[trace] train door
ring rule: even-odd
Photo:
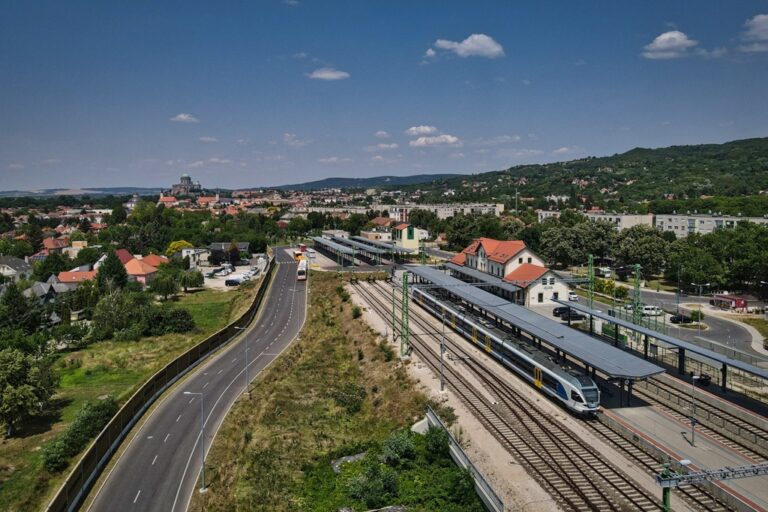
[[[456,326],[456,316],[453,312],[451,315],[452,322],[452,326],[455,330]]]
[[[473,343],[477,343],[477,328],[473,326],[472,329],[472,341]]]
[[[535,386],[539,389],[541,389],[542,385],[542,372],[540,368],[538,367],[534,367],[534,382]]]
[[[485,348],[486,352],[490,353],[491,351],[491,336],[486,334],[485,339]]]

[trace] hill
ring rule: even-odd
[[[156,195],[160,193],[160,188],[121,187],[107,187],[96,189],[50,189],[22,190],[0,191],[0,197],[38,197],[61,196],[93,196],[112,195],[119,196],[136,194],[143,195]]]
[[[274,188],[285,190],[302,190],[302,191],[332,188],[349,189],[358,189],[388,187],[388,188],[409,185],[415,185],[450,179],[461,176],[460,174],[441,174],[402,176],[382,176],[366,178],[352,178],[334,177],[305,183],[279,186]]]
[[[636,148],[621,154],[545,164],[515,166],[504,170],[440,180],[428,187],[418,187],[423,191],[427,190],[424,201],[438,200],[446,189],[454,189],[456,201],[479,200],[495,200],[513,204],[516,191],[521,198],[531,197],[538,206],[546,206],[545,195],[567,196],[566,202],[574,206],[581,204],[596,204],[618,210],[631,208],[641,210],[649,201],[694,200],[707,199],[711,196],[734,197],[765,195],[768,190],[768,138],[754,138],[719,144],[676,146],[655,149]]]

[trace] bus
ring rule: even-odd
[[[299,263],[297,271],[297,280],[300,281],[305,281],[307,278],[307,260],[303,260],[299,262]]]

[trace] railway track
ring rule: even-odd
[[[489,398],[451,365],[444,365],[444,373],[448,376],[447,383],[500,443],[524,466],[565,510],[661,510],[658,498],[647,491],[618,468],[603,459],[600,453],[558,422],[540,411],[533,402],[519,395],[502,380],[487,372],[483,365],[472,357],[462,344],[446,338],[446,344],[465,361],[465,367],[493,399]],[[439,353],[425,338],[439,339],[432,326],[418,311],[411,310],[411,323],[424,333],[411,334],[412,347],[428,365],[437,371],[439,364]],[[359,285],[355,288],[374,310],[385,319],[391,314],[387,290],[379,284],[373,284],[370,289],[365,285]]]
[[[695,409],[700,412],[697,416],[700,420],[697,426],[698,430],[756,463],[760,463],[768,461],[766,457],[740,442],[738,433],[753,436],[761,446],[768,447],[768,431],[750,423],[727,411],[702,401],[695,401]],[[661,402],[654,393],[647,390],[642,386],[635,386],[636,394],[667,414],[683,422],[689,421],[691,400],[690,395],[659,378],[652,378],[646,385],[654,386],[675,397],[678,402],[678,406],[669,405]],[[706,420],[702,420],[702,412],[717,419],[732,434],[727,436],[708,427]]]

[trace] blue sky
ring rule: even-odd
[[[768,135],[768,5],[763,1],[549,2],[471,1],[352,1],[264,0],[248,2],[137,1],[83,2],[4,1],[0,27],[0,189],[130,186],[168,186],[186,172],[209,187],[266,186],[328,177],[449,172],[468,173],[502,169],[514,164],[553,161],[621,152],[631,148],[714,142]]]

